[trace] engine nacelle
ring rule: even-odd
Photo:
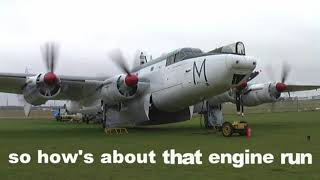
[[[79,102],[75,101],[67,101],[65,105],[64,106],[64,107],[66,110],[68,114],[72,114],[79,113],[81,109],[81,106]]]
[[[254,106],[259,105],[265,103],[269,103],[274,102],[280,97],[281,93],[276,90],[276,84],[272,83],[268,83],[264,84],[257,84],[256,87],[253,85],[255,87],[249,87],[255,90],[251,90],[249,89],[248,93],[244,94],[242,97],[242,99],[243,105],[248,106]]]
[[[44,74],[39,74],[35,76],[29,77],[27,79],[26,84],[23,90],[24,99],[29,103],[33,105],[40,105],[45,103],[46,101],[51,99],[55,97],[59,94],[61,89],[60,86],[60,79],[57,78],[54,83],[54,85],[52,79],[49,79],[51,84],[46,84],[46,78],[48,81],[48,77],[47,74],[43,73]]]
[[[126,85],[125,81],[126,77],[125,75],[121,75],[119,76],[113,77],[107,80],[105,84],[101,89],[102,98],[105,104],[112,105],[134,98],[138,91],[139,82],[138,84],[134,86],[130,86]]]

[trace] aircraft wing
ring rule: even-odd
[[[110,77],[95,77],[73,76],[66,76],[60,75],[59,77],[61,81],[61,90],[60,94],[53,99],[66,99],[75,100],[84,98],[95,94],[97,88],[102,84],[105,79]],[[0,92],[8,93],[21,94],[23,93],[23,89],[26,84],[26,78],[31,76],[35,76],[37,74],[15,73],[0,73]]]
[[[87,77],[81,76],[83,77],[69,76],[59,76],[61,81],[61,90],[60,94],[54,99],[58,99],[65,100],[65,99],[72,100],[79,100],[84,99],[91,96],[95,96],[98,88],[102,85],[104,80],[108,79],[110,77]]]
[[[304,91],[318,89],[320,88],[320,85],[303,85],[287,84],[287,87],[285,91],[283,92],[287,92],[300,91]]]
[[[31,76],[33,76],[33,74],[17,73],[0,73],[0,92],[11,93],[18,94],[22,94],[22,90],[26,82],[26,77]]]

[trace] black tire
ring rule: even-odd
[[[232,136],[232,135],[234,131],[232,124],[229,122],[224,122],[222,125],[222,132],[223,136],[228,137]]]

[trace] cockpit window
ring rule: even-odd
[[[245,48],[243,43],[241,42],[238,42],[224,46],[221,47],[211,51],[208,53],[224,54],[230,54],[245,55]]]
[[[190,57],[196,56],[202,53],[203,52],[199,49],[193,48],[182,48],[178,53],[176,58],[175,61],[176,62],[177,62],[181,61]]]
[[[174,63],[181,61],[188,58],[196,56],[202,54],[202,51],[200,49],[194,48],[183,48],[178,51],[168,56],[167,59],[166,66],[167,66]]]
[[[243,43],[242,42],[238,42],[237,44],[236,42],[236,50],[237,54],[241,55],[245,55],[245,48]]]

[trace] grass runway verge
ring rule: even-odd
[[[248,114],[246,118],[252,130],[252,137],[248,139],[241,137],[226,138],[219,134],[209,134],[200,128],[199,117],[195,117],[193,120],[175,124],[147,127],[129,128],[129,135],[113,136],[107,136],[98,124],[76,124],[44,119],[0,119],[0,179],[78,179],[102,179],[113,180],[136,179],[142,180],[161,179],[182,179],[186,180],[203,179],[236,179],[240,180],[251,179],[288,179],[292,180],[299,179],[320,179],[320,112],[289,112],[287,113]],[[275,154],[275,163],[266,165],[246,165],[242,168],[236,169],[232,165],[214,164],[209,164],[206,158],[211,153],[242,152],[249,148],[251,152],[270,153]],[[100,164],[99,155],[103,153],[111,153],[113,149],[126,153],[148,152],[154,150],[157,155],[157,164],[138,165],[134,164]],[[74,153],[80,149],[94,154],[95,160],[94,164],[85,164],[80,161],[74,164],[37,164],[36,159],[38,148],[47,153]],[[194,152],[199,149],[203,154],[203,165],[163,165],[161,154],[166,149],[175,149],[179,152]],[[283,152],[310,152],[313,156],[313,164],[296,166],[280,165],[278,155]],[[13,152],[31,154],[33,158],[30,164],[8,164],[8,155]],[[238,120],[236,116],[228,115],[224,118],[229,121]],[[311,141],[307,141],[307,136],[311,136]]]

